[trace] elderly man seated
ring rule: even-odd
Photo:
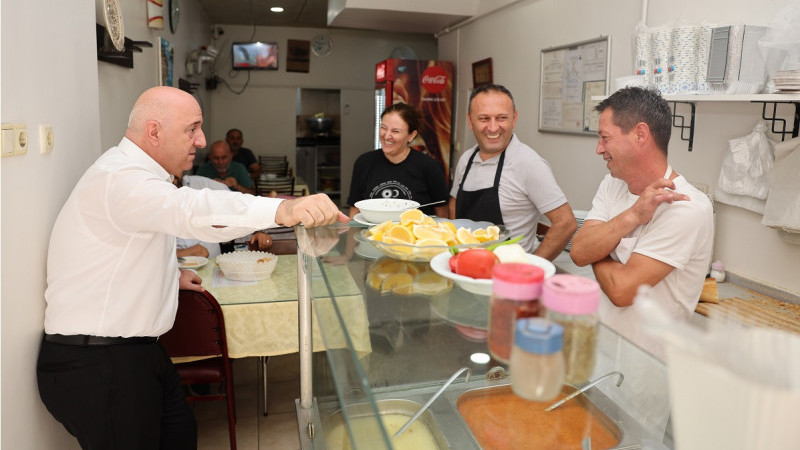
[[[176,238],[176,253],[178,257],[197,256],[214,258],[218,256],[222,253],[222,248],[220,243],[216,243],[206,242],[194,239]],[[201,176],[184,175],[174,177],[173,183],[178,187],[186,186],[195,189],[228,190],[227,186],[217,181]],[[263,231],[256,231],[250,235],[236,240],[236,242],[246,242],[251,250],[255,250],[268,251],[273,241],[271,236]]]
[[[231,190],[251,194],[255,194],[252,180],[246,167],[241,164],[233,160],[233,153],[228,144],[224,141],[215,141],[211,146],[207,161],[198,168],[197,175],[213,179],[223,183]]]

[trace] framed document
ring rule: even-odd
[[[600,38],[542,50],[541,55],[539,130],[575,134],[596,134],[598,115],[593,109],[597,102],[592,101],[592,96],[603,96],[608,94],[608,81],[610,70],[610,37],[606,36]]]

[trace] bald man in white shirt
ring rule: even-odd
[[[302,225],[310,227],[349,221],[326,195],[315,195],[287,201],[232,192],[178,188],[171,183],[172,177],[192,167],[197,148],[206,147],[200,106],[191,95],[175,88],[157,87],[144,92],[133,107],[125,136],[117,146],[105,152],[83,175],[58,216],[51,237],[48,255],[45,322],[37,369],[40,396],[50,412],[86,448],[109,449],[196,449],[196,423],[183,397],[179,377],[162,345],[156,339],[172,327],[177,309],[178,289],[202,290],[201,279],[193,272],[179,270],[175,256],[175,236],[213,242],[227,241],[267,227]]]

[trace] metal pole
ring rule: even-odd
[[[312,329],[310,275],[306,270],[305,259],[311,257],[298,250],[297,257],[298,325],[299,354],[300,370],[300,407],[303,409],[311,409],[313,405],[312,380]]]

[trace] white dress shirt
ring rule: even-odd
[[[107,151],[84,173],[59,214],[52,232],[48,254],[45,323],[45,331],[50,334],[112,336],[160,336],[172,327],[177,309],[179,273],[175,251],[175,236],[211,242],[227,241],[254,231],[275,226],[275,213],[281,200],[207,189],[177,188],[171,183],[171,175],[135,144],[124,137],[119,145]]]

